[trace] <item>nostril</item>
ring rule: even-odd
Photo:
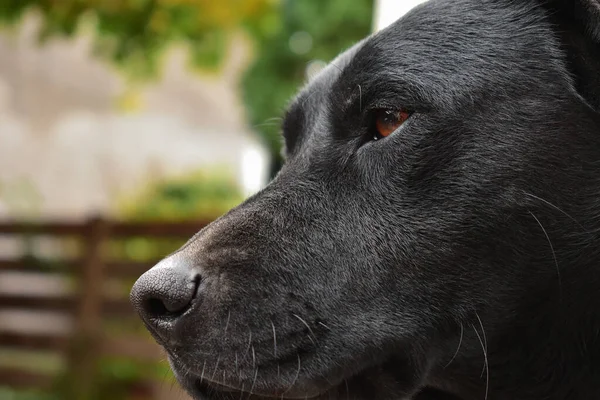
[[[148,314],[155,317],[167,316],[170,312],[169,311],[161,300],[156,298],[151,298],[146,300],[144,305],[144,309],[146,309]]]
[[[196,297],[202,279],[200,275],[196,274],[188,283],[185,287],[181,287],[171,291],[157,291],[148,293],[148,297],[143,300],[142,308],[147,315],[152,318],[165,319],[177,318],[186,312],[191,307],[192,303]]]
[[[200,275],[198,274],[196,274],[193,280],[194,287],[193,292],[193,294],[191,300],[193,301],[197,297],[199,289],[202,279]]]
[[[199,287],[202,279],[200,275],[196,274],[191,281],[189,286],[186,288],[185,293],[178,292],[174,296],[150,297],[144,300],[142,306],[148,316],[155,318],[175,318],[181,315],[191,307],[193,301],[197,296]]]

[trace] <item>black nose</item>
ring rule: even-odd
[[[191,305],[196,296],[201,277],[199,273],[189,266],[189,263],[185,262],[180,255],[176,253],[160,262],[154,267],[142,275],[133,286],[130,296],[131,301],[134,307],[146,323],[152,326],[159,335],[163,336],[171,326]]]

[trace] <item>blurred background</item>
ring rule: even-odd
[[[80,400],[187,399],[174,382],[163,354],[149,338],[129,306],[128,293],[134,279],[208,223],[265,185],[281,166],[279,131],[282,111],[296,90],[345,48],[391,22],[419,1],[411,0],[0,0],[0,400],[75,399]]]

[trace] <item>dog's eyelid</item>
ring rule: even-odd
[[[363,104],[362,111],[367,112],[372,112],[378,109],[389,109],[393,110],[398,109],[404,109],[411,110],[415,112],[426,112],[434,107],[434,106],[430,99],[424,98],[417,92],[411,91],[395,91],[391,90],[381,93],[373,94],[369,93],[363,96]]]
[[[381,109],[377,109],[372,112],[370,127],[370,140],[376,141],[392,135],[403,127],[413,114],[413,112],[403,108],[399,108],[389,109],[383,108]]]
[[[402,108],[400,105],[395,102],[382,101],[378,101],[370,104],[365,108],[365,111],[370,112],[374,112],[378,110],[385,109],[391,110],[392,109],[398,109]]]

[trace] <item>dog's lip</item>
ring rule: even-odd
[[[312,391],[308,393],[296,394],[291,388],[281,391],[265,392],[238,386],[234,386],[229,384],[208,378],[204,374],[200,375],[191,372],[184,367],[188,373],[180,375],[177,372],[183,364],[180,359],[167,351],[172,368],[181,384],[191,390],[192,394],[197,394],[202,399],[215,397],[220,399],[219,395],[233,395],[243,396],[248,400],[268,400],[272,399],[289,400],[303,399],[308,400],[321,399],[323,395],[339,385],[336,384],[318,391]]]
[[[212,381],[205,379],[195,378],[193,384],[194,389],[202,393],[208,391],[212,392],[216,391],[221,392],[224,394],[239,394],[246,395],[249,400],[272,399],[290,400],[303,399],[307,400],[316,399],[323,395],[326,391],[308,395],[301,395],[295,396],[292,394],[288,395],[284,392],[279,394],[275,393],[270,394],[268,393],[253,393],[242,388],[230,386],[222,383]]]

